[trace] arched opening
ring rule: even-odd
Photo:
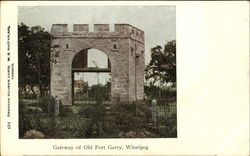
[[[72,65],[72,103],[75,104],[103,102],[103,103],[112,101],[111,100],[111,64],[109,59],[107,55],[103,52],[97,49],[96,49],[90,48],[92,49],[85,49],[76,54],[73,60]]]

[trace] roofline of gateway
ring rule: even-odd
[[[103,36],[105,37],[101,36],[103,37],[95,36],[55,36],[52,38],[56,39],[69,38],[70,38],[89,39],[93,38],[94,39],[102,39],[117,38],[121,38],[125,39],[128,38],[138,42],[144,44],[144,41],[141,41],[136,39],[129,36]]]

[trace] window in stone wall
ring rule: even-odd
[[[134,54],[134,48],[132,46],[131,51],[131,56],[135,55]]]

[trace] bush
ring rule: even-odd
[[[150,109],[141,103],[137,103],[133,102],[134,103],[122,103],[113,105],[112,109],[111,107],[111,112],[113,112],[113,117],[115,120],[116,125],[117,123],[118,128],[122,130],[123,132],[127,132],[131,130],[139,130],[144,128],[148,120],[149,115],[148,117],[146,114],[148,111]]]
[[[159,129],[159,135],[163,137],[177,137],[177,117],[176,113],[173,113],[170,117],[166,118],[159,118],[159,125],[163,125],[163,127]]]
[[[44,138],[45,136],[42,132],[34,130],[30,130],[26,132],[25,133],[23,138],[26,139],[31,139],[40,138]]]
[[[67,117],[74,116],[74,111],[72,107],[73,106],[60,105],[59,108],[59,116],[62,117]]]
[[[99,84],[91,86],[90,91],[89,89],[88,95],[91,100],[97,101],[97,103],[99,103],[103,101],[110,101],[111,97],[110,86],[106,85]]]
[[[42,113],[42,109],[40,107],[30,106],[25,105],[25,104],[21,99],[19,102],[19,137],[23,137],[24,133],[29,130],[34,128],[37,129],[40,121],[39,118],[39,117]]]
[[[25,115],[19,115],[19,138],[22,138],[25,132],[33,128],[32,127],[32,126],[30,122],[30,118],[29,118]]]
[[[42,116],[40,122],[38,126],[38,130],[44,134],[46,138],[85,138],[86,120],[85,118],[65,117],[54,117]],[[32,124],[31,129],[34,129],[33,126]]]
[[[86,137],[97,137],[101,138],[106,137],[131,137],[130,133],[135,134],[139,137],[147,136],[151,132],[146,132],[146,130],[148,127],[148,123],[151,122],[151,111],[150,107],[143,102],[121,102],[123,103],[112,104],[108,107],[103,107],[105,106],[101,104],[97,106],[93,107],[88,107],[86,110],[86,114],[85,112],[86,117],[91,118],[90,122],[87,126]],[[145,130],[145,133],[140,131],[144,131]]]
[[[50,98],[50,96],[44,96],[46,97],[41,97],[39,100],[39,106],[42,108],[43,112],[51,115],[54,113],[54,102],[53,98]]]

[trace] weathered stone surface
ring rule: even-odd
[[[87,24],[74,24],[73,26],[73,30],[75,33],[84,32],[88,32],[89,30],[89,25]]]
[[[74,58],[79,52],[87,49],[94,48],[103,51],[109,57],[111,68],[111,95],[113,102],[114,100],[129,101],[142,100],[144,96],[144,69],[145,65],[144,60],[144,32],[128,24],[115,24],[115,32],[109,32],[109,24],[94,24],[94,32],[89,32],[89,24],[78,24],[73,26],[74,32],[68,32],[68,28],[67,24],[54,24],[52,27],[51,32],[54,37],[52,44],[57,46],[53,50],[51,55],[57,62],[52,64],[51,84],[51,90],[52,96],[56,97],[57,96],[64,105],[72,105],[72,63]]]
[[[109,31],[109,25],[107,24],[94,24],[94,31]]]

